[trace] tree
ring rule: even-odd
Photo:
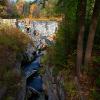
[[[78,35],[77,48],[77,60],[76,67],[78,76],[82,75],[81,74],[81,70],[83,58],[83,40],[85,28],[85,20],[86,12],[86,8],[87,0],[80,0],[82,1],[79,0],[78,8],[76,9],[80,9],[78,11],[78,16],[79,16],[78,20],[79,30]]]
[[[7,17],[7,0],[4,0],[0,1],[0,17],[3,18]]]
[[[84,65],[87,70],[86,66],[87,68],[91,60],[91,56],[93,45],[95,34],[97,26],[99,16],[100,12],[100,0],[95,0],[95,4],[94,7],[91,21],[90,30],[89,32],[87,44],[85,53],[84,64]]]

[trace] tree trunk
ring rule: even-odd
[[[84,61],[84,65],[86,70],[88,69],[88,64],[89,64],[91,60],[91,56],[93,45],[95,34],[98,20],[100,11],[100,0],[95,0],[95,3],[93,13],[91,21],[92,20],[91,22],[90,29],[89,33],[88,38],[86,49]]]
[[[80,10],[78,10],[78,14],[79,18],[78,21],[79,25],[78,23],[79,27],[78,29],[79,29],[78,37],[77,46],[77,60],[76,65],[77,75],[80,76],[81,74],[81,70],[83,58],[83,40],[85,28],[85,22],[86,8],[87,0],[79,0],[79,6],[78,7],[80,8],[76,8]]]

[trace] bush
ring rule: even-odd
[[[19,85],[21,82],[22,77],[20,71],[21,73],[20,69],[16,68],[20,66],[15,64],[17,63],[15,62],[21,62],[22,54],[25,50],[27,48],[27,44],[30,42],[31,42],[28,36],[24,34],[20,31],[17,29],[10,26],[9,26],[4,25],[0,26],[0,86],[5,87],[7,87],[8,91],[7,92],[8,94],[6,95],[12,96],[13,94],[13,98],[19,90],[20,89],[20,85]]]
[[[12,48],[13,50],[18,51],[16,50],[23,51],[25,49],[29,41],[30,41],[28,36],[27,35],[22,33],[22,32],[15,28],[8,26],[3,25],[5,26],[0,26],[1,27],[0,30],[0,45],[5,45]]]

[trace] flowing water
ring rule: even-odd
[[[23,21],[19,21],[18,24],[18,28],[23,32],[29,35],[29,37],[33,40],[35,47],[36,48],[32,48],[30,44],[28,47],[27,54],[31,57],[34,50],[39,49],[44,45],[52,45],[52,43],[54,43],[53,37],[50,37],[54,35],[58,28],[58,23],[55,21],[33,21],[26,23],[28,22]],[[42,81],[42,78],[36,78],[41,76],[40,75],[35,73],[39,72],[38,71],[40,67],[40,60],[42,56],[42,55],[38,53],[35,60],[33,61],[32,62],[32,63],[27,65],[24,70],[26,77],[27,81],[28,95],[31,93],[32,94],[30,98],[28,99],[31,100],[56,100],[56,98],[54,94],[52,93],[52,89],[53,89],[52,85],[49,85],[48,89],[46,94],[42,92],[39,91],[42,91],[43,89],[43,87],[42,87],[44,83],[42,82],[48,81],[48,76],[46,73]],[[40,93],[39,97],[35,95],[33,95],[32,91],[36,92],[38,95],[38,92],[41,92]],[[49,72],[48,70],[47,73]],[[42,52],[43,54],[43,51]]]

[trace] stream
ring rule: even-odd
[[[42,55],[45,55],[46,53],[45,49],[41,51],[41,48],[45,48],[43,47],[54,44],[54,42],[53,38],[58,28],[58,23],[55,21],[37,21],[25,22],[24,20],[22,21],[18,21],[18,28],[23,32],[29,35],[29,36],[32,40],[34,44],[34,48],[30,45],[28,45],[28,48],[26,52],[28,59],[31,59],[34,55],[34,60],[31,61],[31,63],[28,63],[24,64],[24,66],[23,70],[24,76],[26,80],[26,94],[27,100],[58,100],[56,96],[55,97],[55,93],[52,92],[54,87],[54,86],[48,84],[48,90],[47,88],[44,92],[44,88],[43,86],[46,81],[50,82],[52,82],[48,80],[50,75],[49,76],[49,72],[48,69],[43,77],[39,75],[38,70],[39,72],[40,67],[42,67],[41,64],[41,59]]]

